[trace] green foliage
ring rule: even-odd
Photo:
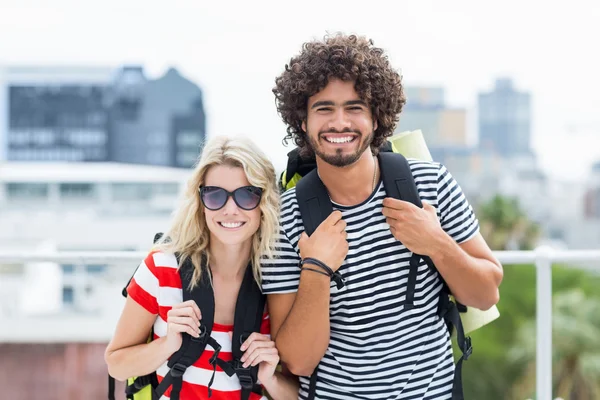
[[[536,274],[535,267],[531,265],[512,265],[504,267],[504,279],[500,289],[500,300],[498,307],[501,314],[499,319],[472,334],[474,352],[470,359],[463,364],[463,380],[465,387],[465,397],[469,399],[488,399],[492,400],[517,399],[524,400],[524,392],[531,392],[531,382],[535,383],[535,328],[536,304]],[[600,276],[587,271],[556,265],[553,269],[553,292],[555,300],[555,313],[566,308],[556,309],[556,301],[565,303],[564,296],[573,296],[571,291],[575,290],[581,294],[582,302],[587,304],[587,311],[600,304],[600,293],[597,289],[600,284]],[[573,329],[575,322],[567,316],[562,318],[558,313],[554,319],[555,335],[559,334],[560,340],[568,343],[571,337],[566,329],[559,330],[556,324],[563,324]],[[582,368],[587,377],[600,370],[596,357],[589,357],[582,360]],[[566,352],[556,351],[555,364],[560,365],[566,362]],[[520,359],[514,355],[519,352],[519,346],[523,351],[519,354],[525,354],[524,348],[529,349],[529,358]],[[598,383],[600,376],[595,375]]]
[[[525,212],[520,207],[516,199],[496,195],[487,202],[482,204],[477,211],[477,215],[480,222],[481,232],[483,236],[492,250],[507,250],[511,245],[521,250],[528,250],[533,249],[540,235],[540,230],[539,226],[528,219]]]

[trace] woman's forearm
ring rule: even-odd
[[[297,377],[285,375],[279,372],[275,372],[275,373],[270,380],[266,382],[261,382],[271,397],[275,400],[298,400],[299,383]]]
[[[171,347],[166,340],[166,336],[147,343],[132,346],[112,351],[106,354],[105,359],[108,366],[109,374],[117,380],[123,381],[131,377],[146,375],[157,370],[175,351]]]

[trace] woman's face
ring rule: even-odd
[[[206,172],[205,181],[201,193],[207,225],[211,233],[211,240],[215,239],[227,245],[235,245],[242,244],[250,240],[260,227],[261,219],[261,212],[259,206],[261,193],[260,189],[251,187],[243,168],[221,165],[212,167]],[[225,191],[235,194],[228,196]]]

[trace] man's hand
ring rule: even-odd
[[[407,247],[411,252],[422,255],[430,256],[436,252],[442,242],[447,239],[447,235],[443,230],[438,219],[436,209],[428,203],[423,202],[423,208],[419,208],[412,203],[392,198],[385,198],[383,201],[383,213],[394,237]]]
[[[301,257],[305,258],[309,257],[317,259],[325,264],[335,271],[341,266],[348,252],[349,245],[347,241],[346,222],[342,219],[342,215],[340,211],[336,210],[329,215],[317,228],[310,237],[303,232],[298,244]]]

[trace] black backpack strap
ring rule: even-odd
[[[333,209],[327,190],[319,177],[316,169],[314,169],[297,182],[296,189],[296,196],[305,230],[308,236],[312,235],[321,222],[327,218],[332,213]]]
[[[241,359],[243,352],[240,347],[253,332],[259,332],[263,321],[265,306],[265,297],[255,280],[251,264],[249,264],[247,268],[241,285],[236,303],[232,344],[232,354],[231,369],[238,377],[241,387],[241,400],[248,400],[252,392],[262,395],[262,387],[257,383],[258,377],[258,366],[244,368]]]
[[[333,211],[333,207],[329,195],[325,186],[318,175],[317,170],[313,169],[296,184],[296,195],[305,231],[308,236],[312,235],[316,229]],[[314,399],[316,388],[318,365],[311,375],[311,380],[308,398],[310,400]]]
[[[381,174],[384,186],[388,196],[394,198],[409,202],[419,207],[423,207],[409,164],[405,157],[397,153],[383,152],[379,154],[379,161]],[[412,309],[414,306],[414,299],[419,262],[425,257],[413,253],[409,261],[410,266],[405,300],[403,305],[405,309]]]
[[[456,303],[450,300],[449,295],[445,294],[440,297],[439,315],[449,324],[453,325],[456,330],[457,336],[457,344],[462,354],[456,364],[454,378],[452,396],[452,400],[464,400],[464,397],[462,381],[462,367],[463,361],[468,359],[472,353],[473,350],[470,337],[465,335],[461,319],[459,310]]]
[[[115,380],[112,376],[108,375],[108,400],[115,400]]]
[[[308,391],[307,400],[314,400],[316,395],[317,376],[318,374],[318,364],[317,366],[313,372],[310,377],[309,389]]]
[[[191,366],[201,355],[204,351],[208,343],[214,348],[215,354],[213,358],[217,357],[221,347],[211,336],[214,319],[214,310],[215,308],[214,297],[209,271],[204,271],[201,279],[192,291],[189,290],[194,268],[189,257],[179,269],[179,273],[182,281],[183,297],[183,301],[194,300],[200,309],[202,314],[200,329],[200,337],[196,338],[186,333],[182,333],[182,346],[170,359],[168,363],[169,371],[156,389],[154,395],[159,399],[172,384],[170,399],[175,400],[179,400],[183,379],[183,375],[189,366]],[[209,386],[209,395],[210,391],[211,379]]]
[[[423,206],[407,159],[402,155],[398,153],[385,152],[381,152],[378,156],[383,183],[387,193],[391,197],[412,203],[419,207]]]
[[[156,373],[152,373],[147,375],[136,377],[132,383],[126,385],[125,389],[126,399],[133,399],[135,394],[147,386],[151,384],[154,389],[157,385]]]

